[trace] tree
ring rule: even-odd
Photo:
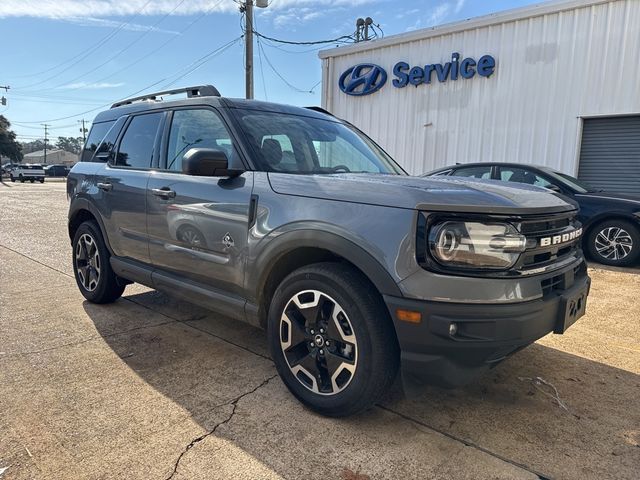
[[[58,140],[55,146],[60,149],[69,152],[76,154],[80,153],[83,145],[82,144],[83,141],[81,137],[75,138],[77,137],[58,137]]]
[[[5,156],[14,162],[20,162],[23,157],[21,146],[16,140],[16,134],[10,129],[11,125],[9,121],[4,116],[0,115],[0,156]]]
[[[43,140],[42,139],[38,139],[30,142],[24,142],[21,144],[22,146],[23,153],[26,154],[38,151],[43,150],[45,145]]]

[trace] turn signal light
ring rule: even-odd
[[[419,312],[400,309],[396,309],[396,315],[398,320],[407,322],[417,324],[421,322],[421,313]]]

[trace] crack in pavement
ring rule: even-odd
[[[254,393],[268,384],[272,380],[278,376],[278,374],[274,374],[266,379],[259,385],[251,390],[238,396],[229,402],[214,406],[212,410],[220,408],[224,406],[232,405],[232,409],[229,415],[223,420],[217,423],[211,430],[200,436],[192,440],[179,455],[174,465],[173,471],[165,480],[171,480],[176,475],[180,463],[185,454],[198,443],[210,436],[214,434],[219,427],[230,422],[235,415],[238,402],[245,397]]]
[[[548,476],[536,471],[525,465],[509,459],[499,454],[470,441],[452,434],[404,414],[378,404],[376,407],[416,424],[445,436],[464,445],[472,448],[538,476],[540,480],[551,480]],[[269,357],[210,332],[187,323],[195,319],[181,320],[156,310],[144,304],[127,297],[121,298],[171,320],[154,326],[175,323],[179,323],[192,329],[206,334],[260,357],[273,361]],[[252,394],[278,375],[276,374],[268,379],[253,390],[241,395],[230,402],[214,407],[214,409],[231,404],[233,408],[228,418],[219,423],[209,432],[193,440],[180,455],[175,464],[173,473],[167,479],[171,479],[177,472],[178,464],[190,448],[215,432],[218,427],[229,422],[235,414],[237,402],[245,396]],[[13,249],[0,244],[0,246],[25,258],[71,278],[75,277]],[[116,335],[127,332],[127,331],[111,334]],[[80,343],[89,341],[93,339],[77,342]],[[53,348],[61,348],[67,345]]]
[[[470,447],[504,462],[526,471],[535,475],[541,480],[552,480],[551,477],[536,471],[525,465],[509,459],[499,454],[485,448],[471,441],[447,432],[437,427],[435,427],[415,418],[379,404],[376,404],[376,407],[388,412],[396,415],[408,421],[433,431],[453,440],[463,444],[465,446]]]

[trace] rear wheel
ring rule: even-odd
[[[373,406],[390,386],[395,378],[399,363],[399,350],[393,327],[386,308],[378,294],[361,273],[351,267],[336,263],[320,263],[301,268],[286,277],[277,290],[269,309],[268,330],[270,349],[278,371],[286,386],[302,403],[324,415],[333,416],[346,416],[361,412]]]
[[[39,183],[44,183],[45,179],[43,178],[42,177],[39,181],[41,182]]]
[[[73,268],[76,281],[81,292],[86,299],[94,303],[111,303],[121,296],[125,288],[113,271],[109,262],[110,254],[104,242],[98,225],[92,221],[86,221],[80,225],[74,237],[73,244]]]
[[[587,247],[591,257],[595,260],[606,265],[619,266],[628,266],[636,264],[640,258],[640,231],[638,227],[629,221],[623,220],[607,220],[597,225],[591,229],[587,239]]]
[[[17,180],[12,176],[14,175],[10,175],[10,178],[11,182],[15,182]]]

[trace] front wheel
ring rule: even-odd
[[[120,297],[124,291],[125,287],[118,279],[112,269],[109,261],[110,254],[105,244],[100,229],[94,221],[86,221],[80,225],[74,237],[73,244],[73,269],[77,284],[83,296],[92,303],[111,303]]]
[[[591,257],[595,260],[606,265],[617,266],[630,266],[636,264],[640,258],[640,230],[637,226],[630,222],[625,220],[607,220],[597,225],[591,229],[587,239],[587,247]]]
[[[304,404],[322,414],[335,417],[351,415],[364,411],[377,402],[394,381],[399,364],[399,348],[391,320],[380,296],[360,272],[351,267],[337,263],[320,263],[298,269],[285,278],[276,291],[269,310],[268,331],[271,352],[278,371],[288,389]]]

